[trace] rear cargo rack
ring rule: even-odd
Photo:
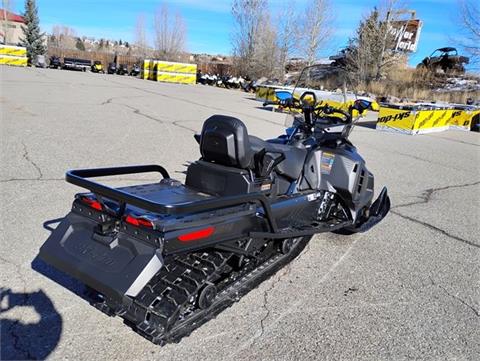
[[[270,230],[274,234],[277,230],[277,226],[271,210],[270,202],[266,196],[262,193],[252,193],[229,196],[176,204],[168,204],[155,202],[119,189],[116,189],[88,179],[87,178],[156,172],[161,174],[164,179],[170,178],[169,174],[162,166],[156,165],[141,165],[137,166],[131,166],[89,169],[70,170],[66,174],[66,181],[73,184],[89,190],[93,193],[106,197],[119,202],[124,207],[126,203],[156,213],[172,215],[176,215],[208,211],[249,203],[260,203],[263,208]]]

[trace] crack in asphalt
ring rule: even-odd
[[[35,168],[38,173],[38,177],[36,179],[38,180],[43,178],[43,174],[39,166],[30,158],[28,150],[25,143],[22,140],[23,150],[24,148],[23,158],[28,162]]]
[[[426,222],[418,220],[414,218],[407,216],[395,211],[391,210],[391,214],[392,213],[402,218],[418,224],[435,231],[440,233],[450,238],[466,244],[473,247],[480,248],[480,245],[474,242],[454,235],[440,228]]]
[[[439,288],[440,289],[451,298],[455,299],[465,306],[472,310],[477,317],[480,317],[480,310],[478,310],[463,299],[457,295],[455,295],[449,292],[445,287],[438,283],[434,281],[432,277],[430,275],[429,278],[431,282],[431,284]]]
[[[418,201],[402,204],[396,206],[391,208],[391,213],[409,221],[419,224],[425,227],[440,233],[450,238],[466,244],[473,247],[480,248],[480,244],[474,242],[460,237],[452,234],[443,229],[424,221],[422,221],[406,215],[394,210],[395,209],[408,207],[421,204],[425,204],[429,203],[432,199],[435,193],[446,190],[453,189],[463,188],[471,186],[479,185],[480,181],[476,181],[476,182],[461,184],[445,186],[436,188],[431,188],[424,191],[417,197],[421,199]]]
[[[156,92],[151,90],[144,89],[139,87],[132,86],[131,88],[135,89],[142,92],[159,96],[169,99],[180,101],[199,106],[204,108],[216,110],[224,112],[227,111],[236,114],[244,116],[248,118],[257,119],[272,124],[283,127],[283,125],[277,122],[267,119],[246,114],[212,106],[190,100],[185,99],[180,97],[176,97],[161,93]],[[124,84],[112,81],[114,83],[122,85]]]
[[[197,130],[190,128],[186,126],[180,124],[180,122],[185,122],[183,121],[174,121],[170,124],[172,124],[176,126],[192,132],[195,133],[197,133]]]
[[[0,183],[16,182],[27,181],[43,181],[41,182],[48,181],[63,181],[66,179],[64,178],[21,178],[8,178],[10,179],[0,180]]]
[[[426,134],[423,134],[423,136],[424,136],[436,139],[440,139],[453,142],[458,143],[480,147],[480,144],[477,144],[463,141],[455,139],[447,138],[438,136],[434,136]]]
[[[115,98],[110,98],[105,101],[101,103],[101,105],[112,104],[125,107],[133,111],[133,113],[137,115],[142,116],[148,119],[153,120],[161,124],[167,124],[175,126],[179,128],[187,130],[194,133],[198,132],[196,130],[181,124],[180,123],[185,121],[180,120],[174,121],[173,120],[169,121],[163,120],[150,115],[144,113],[139,109],[134,107],[127,104],[115,103],[113,101],[114,99],[123,98],[125,97],[113,97]]]
[[[13,339],[13,348],[18,352],[27,357],[25,358],[31,360],[37,358],[33,355],[31,355],[29,349],[26,350],[19,345],[20,340],[21,336],[16,333],[17,326],[23,318],[25,312],[22,312],[18,318],[13,321],[5,333],[10,334]],[[6,259],[0,256],[0,260],[4,263],[12,265],[15,269],[15,273],[18,275],[23,286],[23,298],[20,304],[16,305],[16,307],[25,305],[29,302],[30,294],[26,292],[26,281],[21,271],[21,265]],[[2,288],[0,293],[4,293],[6,289]]]
[[[260,321],[260,334],[255,338],[254,343],[261,337],[262,337],[265,331],[265,321],[269,318],[271,311],[267,304],[269,304],[268,297],[269,294],[282,279],[286,276],[290,274],[293,262],[298,262],[305,254],[309,252],[310,248],[310,242],[309,242],[299,256],[291,262],[285,266],[281,273],[278,274],[277,279],[273,280],[269,288],[264,291],[263,296],[263,302],[262,307],[265,309],[266,313]]]
[[[268,296],[269,294],[281,280],[282,278],[290,273],[291,269],[291,264],[293,263],[288,263],[285,267],[282,273],[280,273],[276,279],[272,281],[272,282],[269,288],[264,291],[263,296],[263,302],[262,307],[265,309],[266,313],[262,318],[260,321],[260,333],[256,339],[257,340],[261,337],[262,337],[265,331],[265,322],[268,318],[270,315],[271,311],[269,307],[268,306]]]
[[[446,190],[458,188],[462,188],[472,186],[479,185],[480,181],[475,181],[477,182],[454,185],[445,186],[436,188],[432,188],[424,190],[420,195],[421,196],[416,196],[421,199],[419,201],[402,204],[393,207],[390,209],[394,209],[406,207],[419,204],[424,204],[429,202],[432,198],[435,193]]]

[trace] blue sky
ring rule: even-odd
[[[37,0],[42,28],[48,32],[56,24],[67,25],[75,29],[78,35],[101,37],[113,39],[133,40],[135,23],[138,14],[144,13],[147,21],[147,32],[151,33],[154,10],[163,2],[158,0],[79,0],[75,1],[55,0]],[[181,12],[186,21],[188,32],[188,50],[192,52],[204,52],[212,54],[229,54],[231,50],[230,34],[233,22],[230,13],[231,0],[171,0],[165,2],[175,9]],[[455,25],[457,0],[428,0],[410,1],[403,1],[405,8],[417,10],[417,15],[424,23],[417,53],[411,56],[410,63],[414,65],[437,48],[453,44],[452,38],[459,37],[458,31]],[[348,38],[353,35],[360,19],[372,9],[379,2],[374,0],[332,0],[335,26],[335,34],[330,43],[322,51],[323,55],[330,55],[346,45]],[[287,0],[270,0],[270,10],[274,20]],[[23,11],[23,0],[14,0],[15,8],[18,12]],[[303,8],[308,0],[293,0],[299,9]]]

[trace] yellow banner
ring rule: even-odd
[[[155,80],[162,82],[176,83],[185,84],[195,84],[196,82],[196,74],[173,73],[166,72],[157,72],[157,79]]]
[[[386,130],[393,130],[411,134],[417,134],[435,132],[446,130],[450,128],[470,130],[473,118],[480,113],[480,109],[443,108],[433,109],[427,109],[407,107],[403,108],[397,107],[381,106],[376,126],[377,129]]]
[[[21,47],[4,45],[0,45],[0,55],[5,55],[21,57],[25,57],[27,56],[27,52],[25,47]]]
[[[27,58],[25,57],[16,57],[12,56],[0,55],[0,64],[15,66],[19,66],[26,67],[27,65]]]
[[[156,66],[156,70],[160,72],[172,72],[177,73],[196,74],[197,70],[197,65],[195,64],[181,63],[172,62],[158,61]]]

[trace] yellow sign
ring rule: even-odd
[[[8,56],[4,55],[0,55],[0,64],[6,65],[17,66],[26,67],[27,65],[27,58],[25,57]]]
[[[404,107],[381,105],[376,125],[376,129],[397,131],[409,134],[418,134],[442,131],[450,128],[459,129],[470,130],[472,120],[474,116],[480,114],[480,109],[464,109],[448,108],[426,109],[411,107]]]
[[[188,84],[195,84],[196,82],[196,74],[175,73],[165,72],[157,72],[157,81],[173,83]]]
[[[5,55],[21,57],[26,57],[27,55],[27,51],[25,47],[21,47],[4,45],[0,45],[0,55]]]

